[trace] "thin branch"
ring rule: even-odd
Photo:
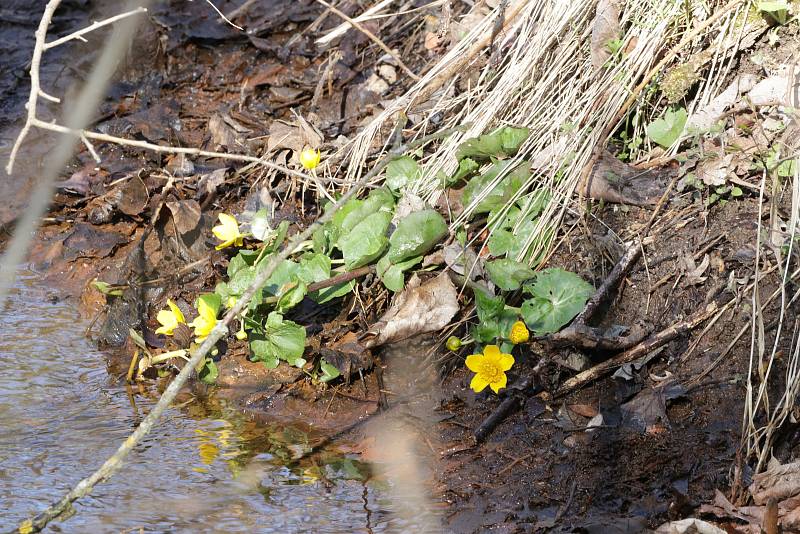
[[[608,360],[598,364],[576,375],[563,383],[553,397],[561,397],[593,381],[614,369],[631,362],[676,338],[694,329],[716,313],[718,308],[714,302],[707,307],[697,312],[687,319],[671,326],[645,340],[638,345]]]
[[[98,21],[83,29],[77,31],[48,43],[44,44],[44,50],[47,50],[65,43],[73,39],[80,38],[86,34],[130,16],[142,13],[146,13],[147,9],[143,7],[139,7],[135,9],[109,18],[102,21]]]
[[[41,60],[45,45],[45,41],[48,28],[52,20],[53,15],[61,0],[51,0],[46,7],[39,25],[35,33],[36,38],[31,60],[30,76],[31,78],[31,89],[26,107],[27,111],[27,116],[26,121],[17,138],[12,149],[6,169],[7,173],[10,175],[12,171],[14,162],[20,147],[32,127],[32,121],[36,118],[37,102],[41,92],[39,73]]]
[[[280,263],[287,259],[298,247],[304,241],[310,238],[317,229],[331,219],[346,202],[360,191],[392,161],[410,150],[423,145],[431,140],[449,135],[459,129],[446,129],[407,144],[389,152],[327,211],[315,222],[294,237],[280,252],[272,257],[263,270],[259,271],[252,283],[244,292],[237,302],[215,326],[167,388],[147,416],[130,436],[120,445],[115,453],[104,462],[102,466],[91,475],[81,481],[58,501],[36,516],[24,521],[15,532],[39,532],[51,521],[57,518],[71,508],[72,503],[90,493],[96,484],[108,479],[121,468],[123,460],[130,452],[150,431],[166,409],[172,402],[197,368],[220,339],[228,334],[228,325],[237,319],[248,306],[253,297],[265,284]]]
[[[244,28],[237,25],[227,18],[210,0],[205,0],[217,13],[226,23],[240,31],[244,31]]]
[[[181,154],[255,163],[307,181],[314,181],[313,177],[304,173],[270,162],[261,157],[201,150],[196,148],[164,146],[138,140],[132,140],[86,130],[75,130],[58,124],[46,122],[34,117],[31,121],[31,125],[43,129],[61,133],[70,134],[80,138],[84,138],[121,145],[140,148],[159,153]]]
[[[85,135],[81,135],[80,138],[83,143],[96,163],[100,164],[102,161],[100,157],[97,153],[92,144],[86,137]]]
[[[395,52],[388,47],[384,42],[358,22],[324,0],[315,0],[319,3],[326,7],[332,12],[350,24],[369,38],[396,61],[402,70],[407,74],[415,81],[422,79],[410,69]]]
[[[314,41],[318,44],[324,46],[330,44],[330,42],[345,34],[351,26],[350,22],[345,22],[334,28],[330,32]],[[396,0],[382,0],[365,11],[360,15],[352,20],[356,22],[362,22],[371,20],[370,16],[384,9]]]

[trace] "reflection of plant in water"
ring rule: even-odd
[[[204,418],[215,417],[214,426],[195,430],[197,451],[199,463],[192,469],[199,473],[209,473],[215,464],[222,462],[233,479],[237,479],[254,461],[267,465],[286,469],[288,473],[283,480],[284,485],[297,485],[323,483],[328,484],[336,480],[367,480],[371,474],[367,465],[337,450],[327,449],[313,450],[308,433],[297,427],[266,425],[256,423],[231,412],[222,404],[204,406],[196,405],[187,406],[191,415]],[[271,489],[259,484],[258,490],[266,499],[271,497]]]

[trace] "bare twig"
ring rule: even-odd
[[[205,0],[220,17],[226,23],[240,31],[244,31],[245,29],[239,26],[234,23],[219,10],[210,0]]]
[[[578,389],[626,363],[631,362],[677,337],[690,331],[712,316],[717,312],[717,305],[713,302],[705,309],[696,313],[687,319],[671,326],[652,336],[633,348],[580,373],[563,383],[554,396],[559,397]]]
[[[396,61],[402,70],[414,80],[418,82],[421,78],[408,67],[397,54],[382,41],[370,31],[358,22],[343,12],[324,0],[316,0],[316,1],[347,22],[369,38]]]
[[[67,136],[60,139],[47,158],[44,170],[31,195],[29,203],[15,226],[16,231],[0,260],[0,306],[4,303],[8,290],[13,282],[17,267],[23,260],[33,233],[40,219],[45,213],[52,197],[55,179],[72,156],[77,137]],[[125,17],[114,29],[94,68],[87,79],[84,89],[66,111],[65,122],[71,130],[78,131],[82,130],[104,93],[109,81],[134,34],[137,18]],[[39,70],[48,28],[54,13],[61,0],[50,0],[46,6],[39,26],[35,34],[36,39],[31,62],[31,90],[27,106],[28,112],[27,119],[13,147],[7,170],[11,172],[14,160],[22,142],[35,122],[37,101],[41,94]],[[140,0],[141,7],[145,8],[150,0]]]
[[[32,126],[51,131],[68,134],[81,138],[93,139],[99,141],[134,147],[161,153],[180,154],[255,163],[310,182],[314,181],[313,176],[268,161],[262,157],[251,156],[240,154],[236,154],[208,151],[190,147],[182,147],[164,146],[140,140],[132,140],[100,133],[87,130],[77,130],[53,123],[49,123],[34,117],[31,121]]]
[[[74,39],[79,39],[86,34],[130,16],[142,13],[146,13],[147,9],[143,7],[139,7],[132,10],[106,19],[101,21],[97,21],[87,27],[50,42],[44,44],[43,49],[46,50],[60,45]]]
[[[336,27],[325,35],[315,40],[318,45],[327,45],[332,41],[346,33],[348,29],[353,26],[349,22],[345,22]],[[354,18],[353,21],[358,22],[363,22],[371,19],[370,15],[377,13],[387,7],[396,0],[382,0],[365,11],[360,15]]]

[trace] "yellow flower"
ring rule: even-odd
[[[301,164],[305,169],[310,170],[314,170],[319,164],[321,159],[321,155],[319,150],[314,150],[310,148],[306,148],[300,153],[299,158]]]
[[[198,317],[197,317],[188,325],[194,328],[194,332],[196,337],[195,341],[198,343],[202,342],[211,332],[217,323],[217,310],[210,305],[205,299],[199,297],[197,304]]]
[[[234,217],[224,213],[220,213],[218,217],[221,224],[212,228],[212,233],[223,242],[215,247],[219,250],[233,245],[238,246],[242,246],[244,236],[239,229],[238,223]]]
[[[185,324],[185,318],[182,312],[172,300],[168,298],[167,302],[169,309],[163,309],[157,313],[157,320],[162,326],[155,330],[156,335],[157,334],[173,335],[174,330],[178,327],[179,324]]]
[[[469,386],[477,393],[482,391],[488,385],[496,394],[501,389],[506,387],[507,379],[505,372],[512,368],[515,359],[509,354],[502,354],[496,345],[487,345],[484,350],[484,354],[475,354],[471,355],[466,358],[466,365],[468,369],[476,373]]]
[[[512,325],[510,333],[509,338],[512,344],[518,344],[527,342],[529,339],[529,332],[524,322],[520,321],[517,321]]]

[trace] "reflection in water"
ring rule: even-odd
[[[152,433],[136,448],[121,471],[76,505],[77,515],[50,528],[51,532],[290,532],[381,532],[405,530],[388,515],[388,504],[377,483],[367,482],[369,471],[364,464],[331,449],[308,456],[308,435],[293,428],[264,427],[221,405],[201,407],[195,402],[167,411]],[[112,379],[106,372],[102,357],[84,337],[76,312],[69,304],[48,302],[43,291],[34,287],[34,277],[27,275],[16,287],[7,310],[0,318],[0,524],[6,527],[42,509],[99,466],[138,423],[154,402]]]

